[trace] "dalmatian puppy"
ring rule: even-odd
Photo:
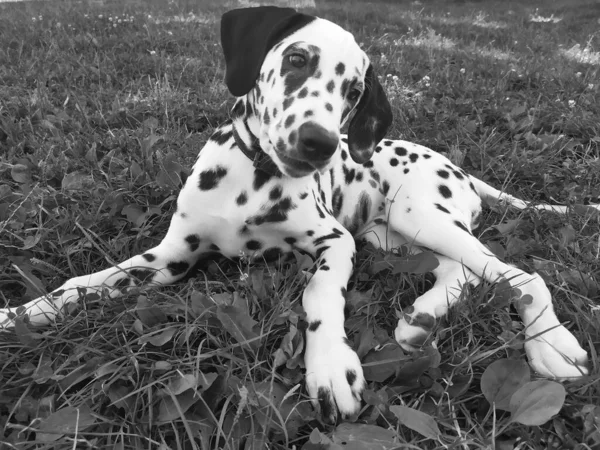
[[[334,421],[339,413],[345,417],[358,413],[365,381],[359,358],[350,345],[344,327],[344,309],[347,284],[353,269],[356,236],[387,250],[409,243],[415,253],[425,246],[438,254],[435,285],[405,310],[394,335],[405,349],[417,348],[428,335],[434,322],[458,300],[463,283],[505,280],[525,296],[515,303],[525,326],[526,350],[532,368],[542,375],[555,378],[578,377],[587,374],[587,354],[555,315],[550,292],[539,275],[526,273],[499,260],[471,234],[484,201],[502,200],[522,209],[530,205],[490,187],[449,162],[445,157],[420,145],[398,140],[382,140],[392,121],[391,108],[366,54],[362,51],[351,34],[334,23],[286,8],[259,7],[227,11],[221,21],[221,38],[226,64],[226,86],[236,98],[231,121],[218,128],[207,142],[180,192],[167,234],[158,246],[98,273],[73,278],[49,294],[19,306],[0,308],[0,327],[11,328],[17,316],[27,316],[31,325],[44,325],[60,316],[65,304],[79,301],[82,290],[113,298],[133,287],[168,285],[182,278],[202,254],[217,251],[232,258],[244,253],[258,258],[298,249],[315,256],[315,271],[302,294],[307,323],[305,360],[307,392],[326,420]],[[565,208],[540,204],[536,207],[563,213]],[[348,136],[339,132],[348,121]]]

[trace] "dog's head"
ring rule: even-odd
[[[290,8],[258,7],[233,10],[223,15],[221,26],[221,37],[226,65],[226,84],[232,94],[239,97],[246,96],[243,112],[258,118],[257,133],[261,147],[274,161],[282,172],[293,177],[305,176],[317,170],[327,170],[339,147],[340,129],[354,112],[348,130],[350,154],[356,162],[363,163],[370,159],[376,145],[384,136],[392,121],[392,112],[384,91],[379,83],[367,56],[359,47],[351,34],[330,21],[299,13]]]

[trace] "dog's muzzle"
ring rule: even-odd
[[[303,123],[299,128],[296,149],[291,154],[283,152],[277,152],[277,155],[281,162],[286,166],[288,174],[294,177],[304,176],[316,170],[322,170],[328,165],[339,144],[339,136],[335,133],[328,131],[323,127],[313,122]]]

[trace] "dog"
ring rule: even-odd
[[[531,367],[541,375],[554,378],[571,378],[588,374],[587,353],[555,316],[550,292],[539,274],[528,274],[497,259],[472,233],[484,202],[502,201],[521,209],[530,207],[564,213],[566,206],[532,205],[492,188],[428,148],[405,141],[383,139],[393,119],[391,108],[368,57],[355,41],[353,35],[332,22],[287,8],[257,7],[229,11],[222,16],[221,39],[226,65],[225,85],[236,98],[230,121],[217,129],[200,152],[192,172],[182,188],[166,235],[158,246],[100,272],[70,279],[57,290],[21,306],[0,309],[0,328],[11,329],[17,316],[27,316],[31,325],[45,325],[59,316],[66,304],[79,301],[81,289],[115,298],[133,287],[166,285],[182,279],[202,254],[216,251],[226,256],[264,257],[297,249],[315,257],[315,270],[303,293],[302,302],[307,321],[305,361],[307,393],[326,421],[358,413],[365,382],[360,360],[349,343],[344,328],[344,309],[347,285],[355,260],[355,239],[362,239],[388,251],[407,244],[413,253],[428,249],[436,253],[439,264],[433,271],[436,280],[432,288],[405,309],[395,331],[395,339],[408,351],[422,344],[434,324],[459,298],[462,285],[505,280],[524,295],[515,304],[525,326],[525,347]],[[348,124],[348,134],[341,134],[342,127]]]

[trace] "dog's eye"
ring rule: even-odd
[[[361,91],[358,89],[353,89],[348,93],[347,98],[349,101],[353,102],[357,101],[361,94]]]
[[[291,65],[297,68],[303,68],[306,64],[306,59],[304,55],[298,54],[293,54],[288,57],[288,58]]]

